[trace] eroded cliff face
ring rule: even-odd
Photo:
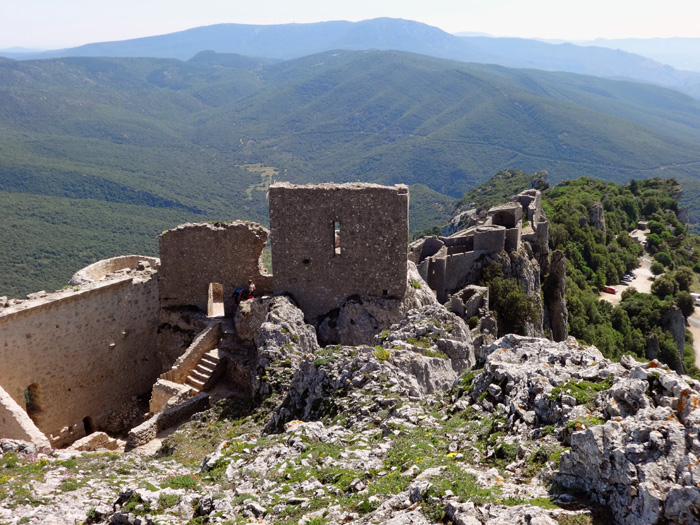
[[[567,261],[563,252],[556,250],[551,255],[549,270],[543,289],[544,309],[545,316],[544,325],[551,330],[551,338],[555,341],[564,341],[568,336],[568,311],[565,298],[566,278]]]

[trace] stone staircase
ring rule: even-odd
[[[218,348],[214,348],[203,355],[195,368],[191,371],[186,380],[186,384],[190,386],[198,392],[202,392],[215,373],[222,357]]]

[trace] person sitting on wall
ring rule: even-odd
[[[248,299],[254,299],[254,295],[256,287],[252,280],[253,279],[249,279],[248,294]]]

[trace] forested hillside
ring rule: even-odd
[[[681,189],[675,179],[658,179],[635,180],[623,185],[583,177],[572,181],[563,181],[542,191],[542,205],[549,219],[549,244],[551,250],[560,250],[567,256],[566,303],[569,314],[569,334],[586,343],[595,345],[606,356],[615,359],[630,353],[640,358],[648,357],[650,344],[655,347],[659,360],[677,369],[681,358],[674,343],[667,318],[671,309],[678,308],[686,318],[694,312],[690,291],[700,290],[700,237],[687,231],[676,215],[679,210],[678,199]],[[485,183],[469,191],[457,204],[458,209],[467,205],[487,208],[509,199],[506,194],[511,188],[511,195],[528,188],[533,177],[520,170],[507,170],[499,173]],[[654,280],[649,293],[641,293],[620,280],[624,275],[638,269],[642,255],[653,259],[652,271],[660,276]],[[700,378],[700,371],[695,366],[691,335],[686,331],[686,344],[682,358],[685,372]],[[648,221],[650,231],[645,248],[629,236],[640,220]],[[605,285],[616,287],[622,298],[616,306],[604,300],[606,294],[601,292]],[[596,202],[602,205],[605,229],[591,223],[591,210]],[[543,295],[548,296],[548,278],[543,279]],[[534,177],[541,180],[540,173]]]
[[[205,52],[188,62],[163,59],[78,58],[0,63],[0,191],[5,218],[0,234],[0,295],[20,295],[39,289],[61,287],[75,270],[99,258],[134,251],[156,254],[156,232],[186,220],[248,219],[267,223],[266,188],[273,179],[296,182],[357,181],[412,184],[411,231],[418,231],[447,218],[455,199],[499,170],[515,167],[531,172],[546,169],[552,181],[584,175],[622,182],[651,175],[678,177],[694,198],[700,186],[694,178],[700,165],[700,103],[676,92],[650,86],[581,76],[473,65],[398,52],[336,51],[280,63]]]

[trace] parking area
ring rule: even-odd
[[[651,262],[645,255],[640,260],[640,267],[633,272],[637,276],[627,284],[620,284],[613,286],[617,291],[616,295],[603,292],[600,293],[600,298],[614,305],[619,304],[621,294],[626,288],[633,287],[639,292],[646,293],[650,293],[651,286],[654,280],[654,277],[650,270]]]

